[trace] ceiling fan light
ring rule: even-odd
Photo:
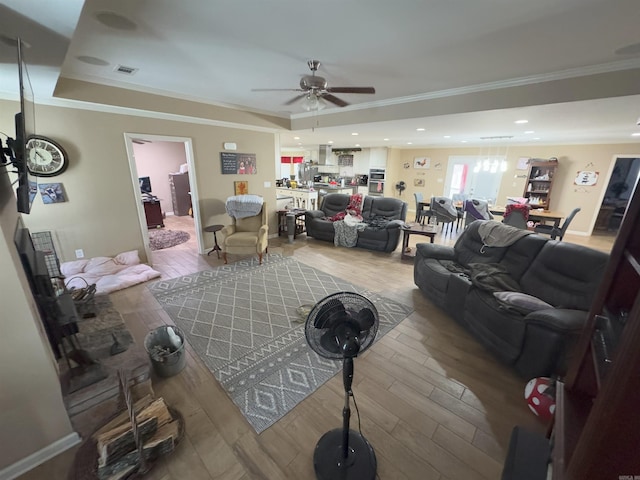
[[[316,111],[324,109],[326,105],[324,101],[314,93],[309,93],[304,99],[302,104],[302,108],[306,111],[310,112],[311,111]]]

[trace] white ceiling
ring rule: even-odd
[[[20,36],[32,46],[26,52],[37,102],[49,102],[59,76],[265,112],[291,119],[296,132],[282,134],[282,147],[305,147],[334,141],[334,146],[393,146],[400,147],[481,145],[486,142],[521,144],[636,142],[640,137],[632,138],[640,112],[640,82],[635,81],[640,70],[640,48],[630,48],[631,54],[615,54],[616,49],[640,43],[640,6],[636,0],[471,0],[325,0],[321,2],[294,1],[126,0],[3,0],[0,10],[0,31],[7,36]],[[315,114],[304,114],[300,104],[284,105],[296,92],[254,92],[256,88],[297,88],[301,76],[309,73],[306,63],[310,58],[322,61],[319,72],[333,86],[375,86],[375,95],[335,94],[352,105],[345,108],[329,107]],[[12,50],[3,44],[0,48],[0,94],[15,94],[15,61]],[[479,91],[505,93],[513,86],[525,86],[517,101],[503,102],[503,97],[484,94],[485,100],[477,103],[463,95]],[[97,20],[97,13],[114,12],[129,20],[129,29],[110,28]],[[118,64],[139,69],[128,77],[113,71]],[[548,82],[571,78],[586,79],[569,87]],[[587,82],[587,74],[617,74],[615,85],[606,75]],[[480,140],[480,138],[512,135],[510,140]],[[526,125],[513,124],[517,119],[529,119]],[[545,84],[545,95],[534,88]]]

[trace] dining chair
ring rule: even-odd
[[[527,229],[527,223],[529,215],[530,206],[527,204],[510,204],[505,207],[505,211],[502,223],[523,229]]]
[[[476,220],[489,220],[494,218],[489,209],[488,201],[480,199],[469,199],[464,201],[463,206],[463,211],[465,215],[465,228],[472,222]]]
[[[424,198],[422,192],[415,192],[414,195],[416,206],[416,211],[415,222],[423,224],[425,218],[430,218],[431,214],[431,209],[424,204]]]
[[[446,224],[449,224],[449,229],[451,232],[453,223],[457,223],[460,217],[459,213],[453,204],[452,198],[444,197],[432,197],[430,204],[433,214],[436,218],[438,223],[443,222],[443,231],[445,230]]]
[[[569,225],[573,219],[576,215],[581,209],[580,207],[577,207],[568,215],[562,225],[563,226],[556,227],[553,225],[548,225],[540,224],[535,227],[534,230],[535,233],[550,235],[551,239],[555,239],[559,236],[559,240],[562,241],[564,235]]]

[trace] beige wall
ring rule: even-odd
[[[582,211],[574,219],[569,229],[571,232],[588,235],[592,229],[617,155],[630,156],[640,156],[640,144],[613,144],[604,145],[511,146],[507,151],[508,169],[503,175],[497,203],[504,204],[507,196],[522,196],[525,188],[525,177],[527,171],[515,170],[519,157],[549,158],[556,157],[560,160],[553,186],[550,209],[567,215],[574,207],[581,207]],[[387,196],[399,196],[394,187],[397,181],[404,180],[408,188],[402,193],[401,198],[409,203],[411,209],[415,209],[414,192],[422,192],[425,198],[444,194],[445,179],[450,155],[481,155],[480,148],[440,148],[438,149],[390,149],[387,164],[388,185]],[[574,186],[574,178],[579,170],[590,170],[599,172],[600,176],[596,185],[591,187]],[[418,170],[413,168],[413,157],[430,157],[432,166],[427,170]],[[414,179],[425,179],[425,187],[414,187]],[[404,163],[410,164],[408,170],[403,167]],[[436,169],[436,164],[440,164],[440,170]]]
[[[193,143],[194,161],[202,224],[228,223],[223,201],[233,193],[233,180],[248,180],[250,193],[263,196],[272,211],[270,222],[272,232],[276,231],[275,219],[276,135],[272,133],[156,119],[76,109],[37,105],[37,132],[60,142],[70,156],[70,166],[63,174],[48,180],[62,182],[68,199],[65,203],[44,205],[39,195],[35,199],[31,214],[24,217],[25,224],[33,231],[53,231],[60,250],[58,254],[63,262],[75,259],[74,249],[83,248],[86,257],[109,256],[136,248],[144,259],[143,241],[136,203],[139,197],[133,185],[125,146],[124,133],[164,135],[191,138]],[[257,175],[221,175],[220,153],[224,142],[236,142],[239,152],[257,154]],[[15,110],[17,104],[0,100],[0,111],[10,112]],[[12,132],[13,126],[8,117],[3,115],[0,130]],[[208,234],[204,239],[207,244],[214,242]],[[271,181],[271,187],[265,188],[264,181]]]
[[[39,319],[34,302],[17,253],[13,241],[18,216],[8,176],[3,171],[0,175],[0,263],[2,270],[0,277],[1,320],[2,332],[0,337],[0,443],[2,450],[0,457],[0,470],[68,435],[73,432],[63,402],[55,364]]]
[[[124,132],[184,137],[192,139],[202,224],[228,223],[223,201],[233,193],[233,180],[248,180],[251,193],[264,196],[270,207],[271,231],[277,231],[275,216],[275,176],[277,136],[270,133],[76,109],[37,105],[37,132],[60,142],[70,156],[70,166],[62,175],[45,180],[63,183],[68,202],[44,206],[39,195],[35,199],[31,215],[23,215],[24,224],[32,231],[53,231],[62,262],[75,259],[74,250],[82,247],[86,257],[110,255],[136,248],[144,259],[143,240],[136,205],[140,197],[132,181],[125,145]],[[2,333],[0,341],[0,444],[4,447],[0,458],[0,470],[73,432],[61,400],[59,380],[48,344],[39,330],[40,322],[13,244],[13,238],[17,217],[15,204],[7,175],[0,173],[1,214],[0,263],[3,269],[0,281],[2,300]],[[257,175],[221,175],[220,154],[224,142],[236,142],[241,153],[255,153],[257,157]],[[17,112],[17,102],[0,100],[0,131],[14,133],[13,118],[8,112]],[[204,242],[211,244],[214,240],[207,235]],[[263,187],[266,180],[272,183],[270,188]]]

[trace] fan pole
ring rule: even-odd
[[[347,461],[349,450],[349,438],[350,416],[350,409],[349,400],[353,378],[354,364],[352,357],[345,357],[343,364],[343,382],[345,393],[345,404],[343,410],[343,436],[342,445],[343,461]]]
[[[349,429],[350,415],[349,398],[351,394],[354,366],[353,357],[345,357],[343,363],[343,380],[345,391],[345,404],[343,410],[343,429],[338,428],[325,433],[316,446],[314,454],[314,469],[318,480],[374,480],[376,476],[377,462],[373,448],[361,433]]]

